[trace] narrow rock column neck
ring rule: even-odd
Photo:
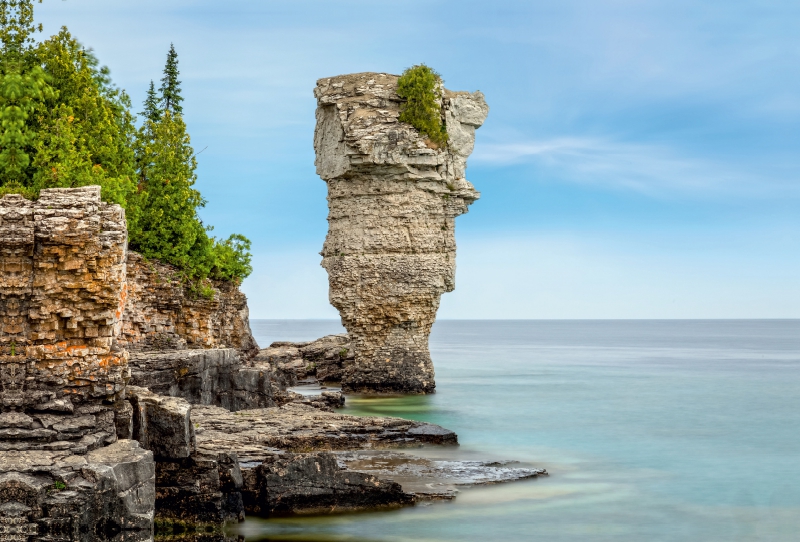
[[[454,221],[480,195],[465,178],[466,160],[473,150],[475,129],[484,122],[489,111],[482,94],[444,91],[442,107],[450,144],[440,149],[410,125],[399,121],[402,100],[397,94],[397,75],[361,73],[318,80],[315,95],[318,101],[315,143],[317,173],[328,185],[329,230],[322,252],[322,266],[328,271],[330,302],[337,308],[352,339],[355,360],[346,364],[342,383],[345,391],[377,393],[432,393],[435,389],[434,370],[427,343],[442,293],[455,289],[455,252]]]

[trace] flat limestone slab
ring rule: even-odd
[[[455,433],[437,425],[389,417],[360,417],[328,412],[304,404],[290,403],[280,407],[239,411],[234,413],[218,407],[197,405],[193,407],[192,416],[195,427],[198,451],[212,453],[221,450],[236,452],[242,464],[260,460],[283,451],[296,452],[367,449],[416,446],[424,444],[455,445],[458,441]]]

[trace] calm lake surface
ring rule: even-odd
[[[326,541],[524,541],[797,541],[800,534],[800,320],[748,321],[437,321],[430,341],[437,377],[437,392],[434,396],[386,398],[348,397],[347,414],[390,415],[436,423],[458,432],[460,448],[424,450],[437,458],[519,459],[547,469],[550,477],[508,484],[463,489],[455,501],[434,503],[393,511],[320,517],[265,520],[250,519],[240,528],[247,540]],[[262,348],[275,340],[308,340],[343,331],[338,321],[252,321],[252,328]]]

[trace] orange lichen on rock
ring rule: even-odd
[[[115,328],[119,328],[126,296],[127,233],[124,210],[119,206],[101,202],[100,187],[43,190],[35,203],[16,195],[7,195],[0,200],[0,329],[4,330],[0,337],[0,417],[6,414],[23,414],[31,418],[30,426],[14,431],[13,438],[0,439],[0,450],[74,450],[79,454],[117,440],[113,420],[113,403],[123,391],[129,376],[127,352],[115,346]],[[78,424],[70,422],[72,418],[83,420]]]

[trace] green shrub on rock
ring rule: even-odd
[[[442,79],[438,73],[424,64],[419,64],[405,70],[398,81],[398,95],[406,101],[401,107],[400,121],[409,123],[427,137],[438,146],[443,146],[447,144],[448,136],[445,125],[442,123],[441,106]]]

